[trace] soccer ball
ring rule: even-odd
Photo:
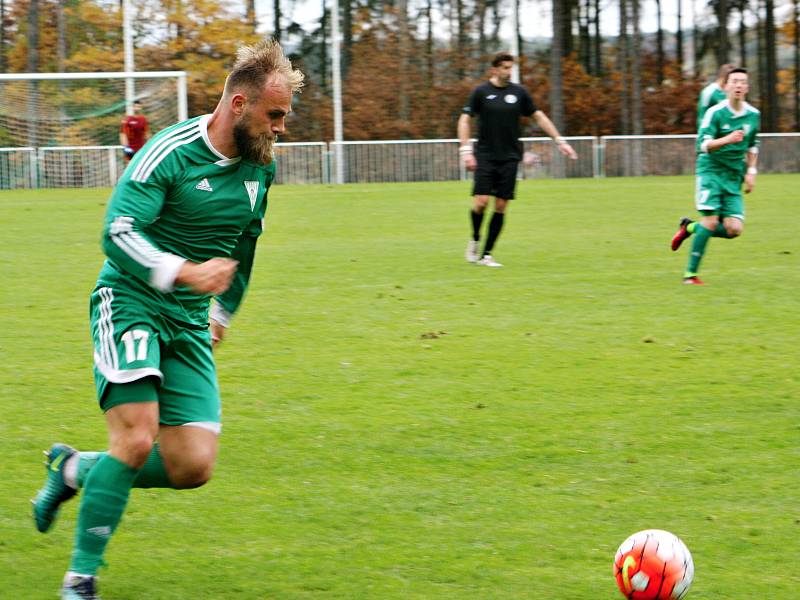
[[[631,600],[679,600],[685,597],[693,580],[694,568],[691,554],[683,542],[675,535],[666,531],[653,529],[638,532],[630,536],[622,543],[616,553],[614,563],[614,572],[619,589],[625,597]]]

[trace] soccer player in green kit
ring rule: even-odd
[[[728,63],[721,66],[718,71],[717,77],[714,81],[703,88],[698,98],[697,115],[697,129],[699,130],[706,111],[711,107],[727,99],[727,96],[724,89],[728,75],[735,66]]]
[[[708,241],[711,237],[734,238],[742,234],[745,215],[744,204],[741,191],[743,183],[745,194],[753,190],[757,173],[758,143],[757,137],[760,127],[760,112],[744,100],[749,89],[747,70],[735,67],[728,75],[725,86],[727,100],[712,107],[705,113],[697,138],[696,185],[696,207],[701,216],[698,223],[683,217],[678,231],[672,238],[671,247],[673,251],[677,250],[685,239],[694,234],[688,264],[682,283],[690,285],[703,285],[697,275]]]
[[[267,191],[274,178],[273,143],[284,130],[294,93],[301,89],[304,75],[293,67],[276,41],[269,40],[241,48],[214,113],[179,123],[158,133],[132,160],[111,196],[103,233],[103,247],[107,257],[89,302],[97,394],[109,431],[109,451],[82,453],[64,444],[54,444],[47,454],[47,481],[34,500],[33,512],[37,530],[48,531],[61,504],[82,489],[74,549],[61,593],[64,600],[97,599],[96,575],[108,542],[121,519],[132,487],[193,488],[208,482],[216,459],[221,412],[212,346],[219,343],[248,286],[256,246],[267,204]]]

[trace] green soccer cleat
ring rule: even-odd
[[[97,578],[93,576],[83,576],[68,574],[64,580],[61,591],[61,600],[101,600],[97,592]]]
[[[33,505],[33,514],[37,530],[43,533],[48,531],[55,519],[61,504],[75,495],[77,490],[67,485],[64,480],[63,474],[65,462],[77,453],[75,449],[64,444],[56,443],[44,454],[48,457],[45,463],[47,470],[47,478],[43,486],[32,501]]]

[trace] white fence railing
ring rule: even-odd
[[[435,181],[463,180],[469,177],[459,160],[457,138],[436,140],[371,141],[348,141],[340,144],[320,142],[276,144],[277,168],[276,183],[305,184]],[[524,150],[538,155],[537,163],[519,168],[519,179],[634,176],[655,175],[688,175],[694,172],[696,136],[692,135],[572,137],[567,138],[580,156],[576,162],[563,157],[549,138],[521,138]],[[109,187],[115,184],[126,166],[121,145],[84,147],[0,148],[0,189],[60,187]],[[760,134],[759,171],[763,173],[800,172],[800,133]],[[342,156],[342,171],[336,168],[336,156]],[[335,181],[337,172],[342,172],[342,182]]]

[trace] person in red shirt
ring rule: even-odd
[[[129,161],[134,155],[145,143],[150,136],[150,132],[147,118],[141,112],[142,107],[140,101],[134,101],[133,106],[133,113],[125,116],[122,122],[120,130],[120,142],[127,160]]]

